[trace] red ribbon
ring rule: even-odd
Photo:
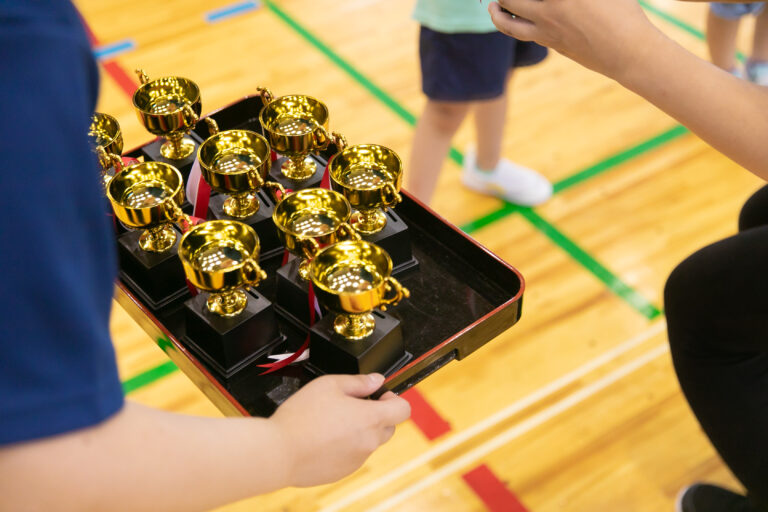
[[[259,375],[266,375],[272,373],[288,366],[301,356],[308,348],[310,343],[311,334],[309,332],[301,347],[290,356],[285,359],[272,363],[257,365],[262,368],[266,368],[268,369]],[[315,323],[315,297],[313,285],[309,281],[308,290],[308,297],[310,320],[310,326]]]

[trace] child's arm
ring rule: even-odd
[[[395,425],[409,417],[408,403],[390,393],[378,401],[359,399],[376,391],[384,380],[379,376],[350,376],[321,377],[309,384],[281,406],[272,418],[201,418],[168,413],[129,403],[115,416],[95,427],[54,437],[0,448],[0,511],[34,510],[87,512],[92,511],[143,511],[184,512],[208,510],[222,504],[288,486],[309,486],[334,481],[357,469],[374,449],[391,438]]]
[[[714,147],[763,179],[768,179],[768,89],[738,79],[695,56],[664,35],[651,24],[635,0],[500,0],[503,7],[521,17],[515,19],[501,12],[499,4],[493,2],[489,8],[494,22],[500,31],[523,40],[532,40],[552,48],[587,67],[614,79],[645,98],[681,122]]]

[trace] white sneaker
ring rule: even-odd
[[[768,62],[764,61],[751,61],[746,65],[747,76],[750,81],[758,85],[764,86],[768,86]]]
[[[501,159],[493,171],[486,172],[477,169],[475,152],[471,149],[464,154],[464,166],[462,181],[467,187],[482,193],[495,196],[515,204],[523,206],[533,206],[543,203],[551,197],[553,192],[552,184],[544,177],[535,171],[505,159]]]

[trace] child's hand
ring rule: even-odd
[[[271,419],[283,440],[289,469],[288,484],[294,486],[309,486],[328,483],[339,479],[358,469],[373,451],[392,437],[396,425],[406,420],[410,415],[410,406],[405,400],[389,392],[377,401],[362,399],[380,389],[384,379],[380,374],[366,375],[330,375],[315,379],[280,406]]]
[[[660,34],[648,20],[636,0],[500,0],[490,4],[489,9],[494,23],[500,31],[521,40],[534,41],[555,50],[589,68],[619,80],[625,72],[630,69],[637,56],[637,52],[650,51],[654,38]],[[503,7],[516,14],[516,18],[502,12]]]

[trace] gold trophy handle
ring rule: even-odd
[[[388,305],[395,306],[404,298],[410,297],[410,293],[408,289],[404,287],[393,277],[387,277],[385,280],[385,293],[381,300],[380,309],[385,312]],[[391,292],[393,296],[388,296]]]
[[[144,71],[144,70],[140,68],[136,68],[138,69],[135,69],[135,73],[138,75],[140,82],[142,85],[148,83],[150,80],[148,76]]]
[[[302,237],[300,236],[295,239],[301,246],[301,251],[303,255],[306,260],[312,260],[317,254],[320,250],[320,246],[318,242],[313,238],[307,237]]]
[[[274,96],[272,92],[268,88],[259,86],[258,85],[257,90],[263,98],[265,105],[273,101],[274,100]]]
[[[169,221],[179,225],[183,232],[188,231],[192,226],[191,220],[173,200],[169,200],[165,202],[164,208],[165,214]]]
[[[250,178],[256,185],[253,189],[259,189],[265,186],[265,180],[261,177],[260,173],[260,169],[257,167],[253,167],[248,171],[248,175]]]
[[[340,235],[340,239],[345,240],[355,240],[353,241],[361,240],[360,234],[348,223],[344,222],[339,226],[338,231]]]
[[[284,198],[286,194],[285,188],[279,183],[275,182],[267,181],[262,184],[262,187],[268,190],[273,199],[276,205]],[[280,194],[278,198],[278,191]]]
[[[205,117],[205,121],[209,129],[210,135],[211,136],[218,134],[220,130],[217,123],[214,119],[210,117]]]
[[[182,114],[184,118],[186,123],[188,124],[188,128],[192,128],[196,125],[199,120],[199,116],[197,115],[189,104],[185,104],[182,108]]]
[[[115,174],[117,174],[123,170],[123,163],[121,158],[117,155],[113,153],[109,153],[101,146],[96,147],[96,151],[98,158],[103,170],[103,174],[106,174],[107,170],[111,167],[115,167]]]
[[[393,183],[387,183],[381,188],[382,201],[385,206],[391,208],[398,204],[402,201],[402,197],[396,188]]]
[[[325,150],[330,143],[334,143],[339,149],[339,151],[343,150],[347,144],[346,138],[337,132],[333,132],[329,133],[327,129],[322,125],[318,125],[313,134],[314,142],[314,146],[316,150]]]
[[[247,281],[246,285],[255,287],[262,281],[267,278],[266,272],[262,270],[256,261],[252,259],[248,259],[244,264],[243,269],[244,274]]]

